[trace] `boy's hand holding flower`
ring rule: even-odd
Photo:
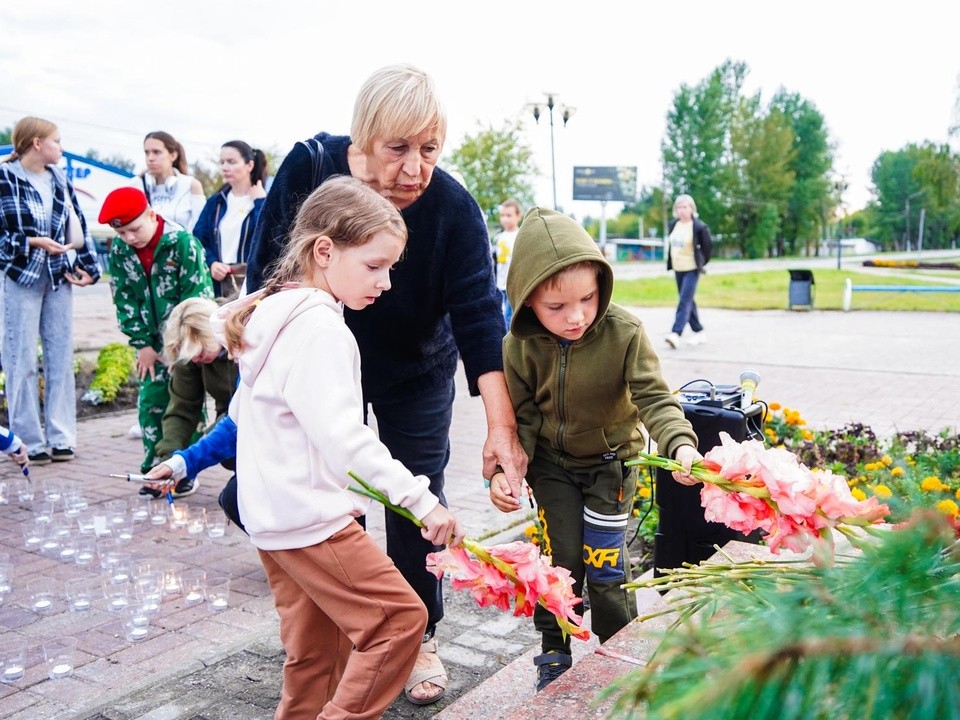
[[[675,459],[682,465],[682,470],[677,470],[672,472],[672,477],[679,483],[685,485],[692,486],[700,483],[701,481],[690,474],[693,464],[703,460],[703,456],[698,452],[696,448],[690,445],[681,445],[676,452]]]
[[[25,444],[21,442],[21,444],[17,451],[9,453],[10,457],[22,468],[29,466],[29,458],[27,449]]]
[[[515,511],[519,509],[521,505],[519,494],[514,491],[503,472],[497,472],[492,477],[490,481],[490,498],[492,503],[501,511],[507,513]]]

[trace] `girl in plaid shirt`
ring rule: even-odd
[[[60,134],[54,123],[35,117],[25,117],[16,124],[11,135],[15,153],[0,166],[0,268],[2,272],[4,327],[2,362],[7,376],[7,395],[10,424],[27,448],[30,461],[36,465],[73,459],[76,442],[76,393],[72,365],[72,287],[94,284],[100,277],[95,250],[72,185],[57,165],[61,158]],[[38,338],[42,346],[44,381],[44,423],[40,418],[37,351]]]

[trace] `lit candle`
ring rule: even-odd
[[[196,591],[192,591],[187,594],[185,599],[187,603],[194,603],[199,602],[203,599],[203,595]]]
[[[125,607],[128,603],[127,599],[123,598],[116,598],[111,601],[111,606],[115,608],[120,608]]]
[[[213,609],[217,610],[221,610],[226,608],[228,604],[226,599],[222,598],[217,598],[212,601],[211,605],[212,605]]]
[[[212,538],[223,537],[225,534],[225,528],[222,526],[211,526],[208,530],[208,535]]]
[[[148,633],[148,629],[144,627],[135,627],[130,630],[130,634],[131,638],[135,639],[139,639],[144,637]]]
[[[52,605],[52,601],[45,598],[35,601],[33,608],[37,611],[44,611],[49,609]]]
[[[50,678],[58,678],[67,676],[72,673],[73,669],[72,665],[65,663],[61,663],[54,665],[50,671]]]
[[[81,599],[76,599],[73,603],[73,608],[80,611],[88,609],[90,606],[90,601],[84,598],[79,598]]]
[[[10,679],[18,679],[23,676],[24,670],[24,666],[12,665],[4,669],[4,676]]]

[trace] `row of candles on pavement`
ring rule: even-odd
[[[14,500],[33,508],[33,517],[22,522],[25,548],[83,567],[99,562],[101,577],[79,577],[63,581],[50,577],[34,577],[26,582],[21,604],[41,616],[55,612],[63,598],[71,612],[82,612],[96,607],[101,599],[106,610],[122,616],[126,639],[135,643],[148,637],[150,618],[158,615],[164,597],[179,595],[188,607],[205,602],[214,613],[229,608],[229,577],[210,577],[200,568],[185,569],[182,563],[154,560],[136,560],[125,550],[138,524],[165,525],[197,537],[205,532],[211,539],[225,536],[227,518],[221,513],[206,513],[206,509],[138,495],[90,507],[76,481],[31,482],[20,478],[0,483],[0,506]],[[0,637],[0,682],[14,682],[24,676],[26,640],[9,632]],[[56,638],[42,644],[50,679],[72,676],[75,638]],[[8,554],[0,553],[0,605],[14,591],[14,572]]]

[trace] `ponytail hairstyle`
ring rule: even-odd
[[[259,149],[252,148],[249,144],[241,140],[231,140],[223,144],[222,148],[230,147],[238,151],[245,163],[252,161],[254,163],[251,171],[250,180],[252,185],[256,185],[259,181],[264,181],[266,177],[267,163],[265,154]]]
[[[226,347],[233,357],[243,351],[243,334],[245,326],[260,300],[278,292],[288,283],[300,281],[312,273],[314,245],[319,237],[326,236],[336,246],[343,248],[364,245],[379,231],[387,231],[406,242],[408,235],[406,225],[400,213],[392,203],[361,181],[349,176],[334,176],[324,182],[308,196],[299,209],[283,255],[269,270],[269,276],[257,301],[243,304],[227,319],[224,330]]]
[[[10,161],[22,158],[31,148],[35,139],[43,140],[56,132],[58,126],[47,120],[32,116],[28,116],[21,119],[15,124],[11,136],[11,142],[14,148],[12,153],[6,160]]]
[[[163,332],[163,354],[172,365],[189,363],[197,355],[215,350],[220,350],[220,346],[213,332],[210,322],[211,315],[217,311],[219,306],[213,299],[193,297],[184,300],[174,307],[164,325]]]
[[[185,153],[183,146],[168,133],[164,131],[154,131],[146,134],[144,141],[151,139],[155,139],[161,142],[164,146],[166,150],[172,154],[176,154],[176,158],[173,163],[174,168],[182,174],[188,174],[188,166]]]

